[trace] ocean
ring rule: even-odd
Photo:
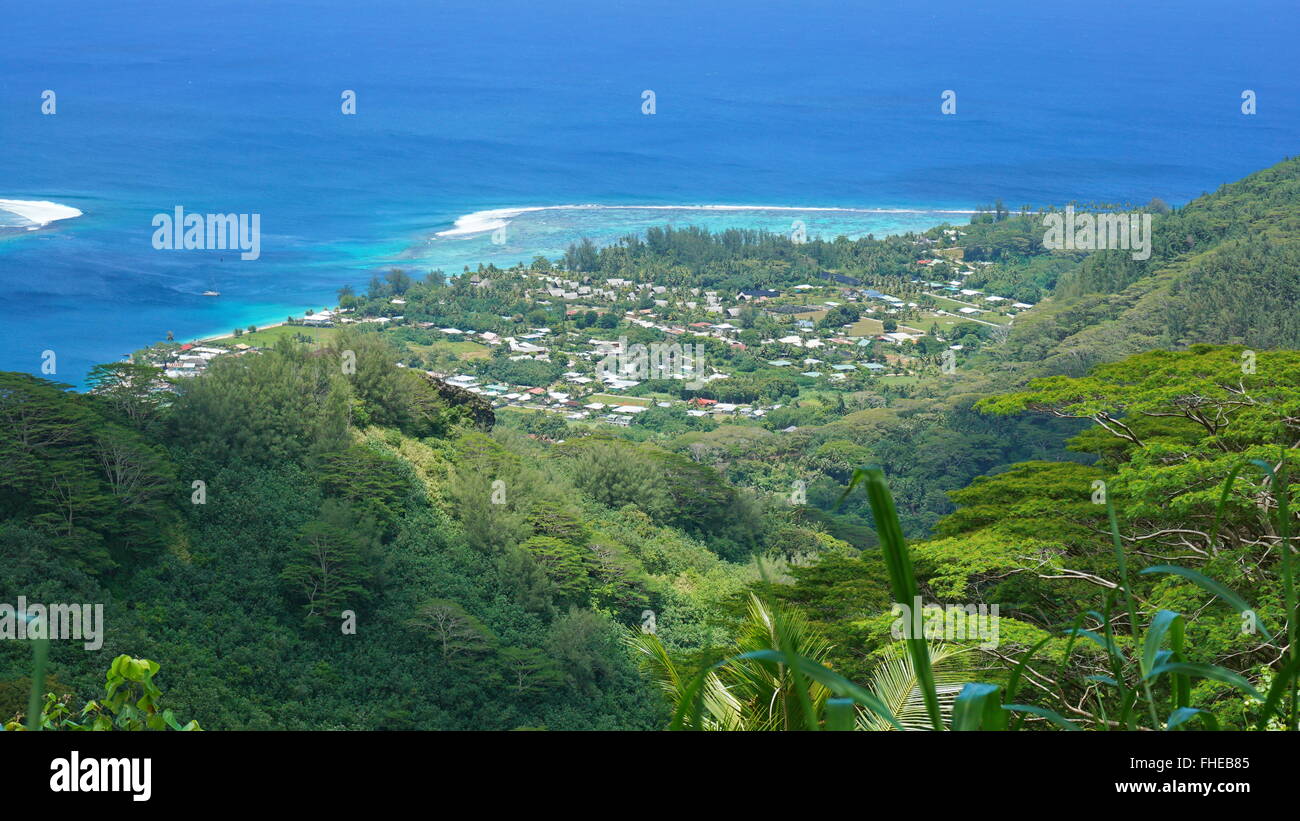
[[[359,287],[390,266],[455,273],[482,261],[506,264],[558,253],[584,235],[602,243],[660,224],[789,229],[800,219],[810,235],[884,235],[956,220],[998,198],[1012,208],[1071,202],[1144,203],[1156,196],[1176,205],[1294,154],[1300,127],[1300,60],[1292,42],[1297,16],[1293,0],[1137,4],[1107,0],[1078,7],[1038,2],[739,2],[728,0],[493,2],[267,0],[200,3],[52,1],[9,8],[0,32],[0,199],[52,201],[84,212],[34,231],[11,213],[0,224],[0,369],[40,372],[44,350],[57,353],[57,379],[77,386],[90,368],[173,334],[183,340],[332,305],[340,285]],[[260,257],[241,261],[238,251],[156,250],[152,219],[179,206],[188,212],[260,215]],[[1257,114],[1240,111],[1245,89],[1255,92]],[[356,93],[356,114],[341,113],[345,89]],[[947,90],[955,92],[956,114],[940,112]],[[45,90],[54,91],[55,114],[42,114]],[[654,114],[642,113],[646,90],[654,91]]]

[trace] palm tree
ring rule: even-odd
[[[843,729],[928,729],[927,714],[918,679],[907,656],[887,658],[873,672],[872,681],[864,690],[824,667],[831,645],[799,612],[768,604],[751,592],[747,615],[729,657],[692,677],[683,673],[655,634],[630,632],[625,641],[637,653],[642,667],[661,687],[675,713],[674,726],[702,730],[794,730],[826,728],[836,723],[836,715],[849,719],[842,722]],[[962,683],[963,670],[947,669],[964,649],[939,645],[930,648],[945,721]]]
[[[774,730],[803,728],[820,713],[830,692],[825,686],[800,675],[787,664],[773,662],[761,654],[765,652],[792,653],[820,665],[831,646],[797,613],[773,608],[751,593],[747,616],[734,643],[734,655],[704,672],[693,699],[698,702],[686,726],[695,729],[720,730]],[[682,675],[656,635],[638,632],[630,634],[626,642],[641,655],[642,666],[656,679],[675,710],[690,706],[693,679]]]

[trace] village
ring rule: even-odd
[[[253,353],[286,335],[303,342],[325,343],[336,329],[350,325],[373,325],[407,355],[399,363],[487,399],[495,409],[554,414],[573,424],[586,422],[626,427],[654,408],[680,408],[688,417],[757,422],[799,397],[823,400],[831,394],[913,383],[920,374],[951,366],[963,352],[1005,332],[1018,314],[1034,306],[964,284],[986,262],[965,262],[957,249],[926,250],[931,241],[917,241],[916,275],[874,288],[853,277],[831,272],[787,288],[748,288],[726,291],[576,274],[546,265],[464,273],[460,286],[463,301],[481,301],[491,293],[519,307],[511,314],[489,317],[492,327],[459,327],[426,318],[456,314],[457,291],[451,284],[429,291],[414,283],[391,295],[373,293],[267,327],[168,348],[155,360],[172,380],[199,376],[217,357]],[[542,316],[564,320],[534,326],[528,319]]]

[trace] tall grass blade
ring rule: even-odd
[[[33,639],[33,668],[31,686],[29,695],[27,717],[27,730],[32,731],[38,731],[42,729],[41,717],[42,713],[42,691],[45,685],[45,672],[47,664],[49,648],[49,642],[47,638]],[[36,622],[23,613],[18,617],[28,619],[29,624]]]
[[[1139,575],[1165,573],[1178,575],[1216,596],[1240,613],[1255,613],[1254,608],[1242,598],[1218,582],[1196,571],[1176,565],[1154,565],[1139,571]],[[1271,644],[1274,640],[1273,635],[1256,615],[1255,626]]]
[[[1035,715],[1045,718],[1057,726],[1068,731],[1082,731],[1080,727],[1052,710],[1031,705],[1013,704],[1003,705],[1002,709],[1011,712],[1021,712]]]
[[[1105,501],[1109,526],[1115,551],[1116,559],[1130,622],[1130,630],[1135,646],[1139,640],[1139,624],[1137,618],[1137,611],[1128,574],[1126,556],[1112,500],[1108,494]],[[1158,728],[1160,724],[1155,708],[1154,699],[1148,678],[1143,674],[1142,684],[1152,722],[1154,728]]]
[[[1216,665],[1172,661],[1157,664],[1144,679],[1148,682],[1166,673],[1191,676],[1216,680],[1234,686],[1263,703],[1267,700],[1243,677],[1237,673]]]
[[[845,493],[846,497],[858,483],[864,484],[896,602],[913,602],[919,593],[912,564],[892,497],[882,470],[875,467],[855,469]],[[944,730],[944,725],[925,636],[910,636],[905,639],[934,730]]]

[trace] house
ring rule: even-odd
[[[528,342],[519,342],[513,337],[507,337],[506,341],[509,345],[511,351],[527,354],[545,353],[547,348]]]
[[[328,310],[323,310],[320,312],[304,317],[301,324],[310,327],[330,327],[333,325],[334,317],[332,312]]]

